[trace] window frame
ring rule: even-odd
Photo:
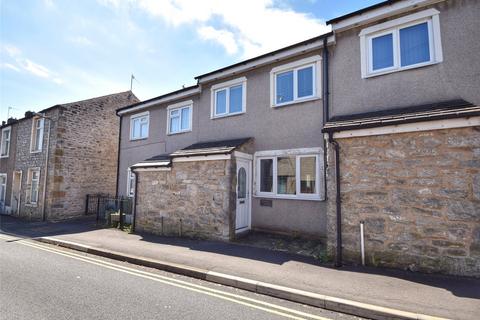
[[[2,129],[1,133],[0,148],[0,158],[8,158],[9,156],[9,152],[11,144],[11,132],[12,134],[11,126],[10,126]],[[8,142],[5,154],[2,154],[4,146],[4,142],[5,143]],[[8,139],[4,139],[5,132],[9,131]]]
[[[322,97],[321,82],[321,63],[322,59],[320,55],[316,55],[278,66],[274,68],[270,71],[270,104],[272,108],[275,108],[319,99]],[[288,102],[280,103],[276,103],[277,89],[277,75],[283,73],[288,72],[293,70],[293,100]],[[306,68],[311,66],[313,68],[312,73],[312,95],[298,98],[298,70]]]
[[[361,73],[362,78],[367,78],[407,70],[418,68],[439,63],[443,61],[443,56],[441,40],[439,17],[439,11],[435,9],[429,9],[389,21],[363,29],[360,33]],[[429,53],[430,57],[429,61],[420,62],[406,66],[401,66],[400,30],[409,27],[421,24],[427,23],[429,43]],[[372,40],[386,34],[393,34],[393,55],[394,65],[391,67],[373,70],[373,55]]]
[[[247,77],[241,77],[232,80],[213,85],[212,84],[211,91],[211,119],[215,119],[238,115],[246,113],[247,84]],[[242,85],[242,111],[230,113],[230,88]],[[217,96],[217,92],[222,90],[226,90],[226,112],[221,114],[216,114]]]
[[[309,148],[305,149],[297,149],[287,150],[267,151],[257,152],[255,155],[255,159],[254,163],[255,167],[255,192],[254,197],[281,199],[302,200],[312,200],[321,201],[325,200],[322,184],[324,168],[323,159],[321,148]],[[282,157],[295,157],[295,189],[296,193],[294,195],[284,194],[278,194],[278,167],[277,169],[278,158]],[[300,179],[301,175],[300,159],[307,157],[315,157],[315,184],[316,193],[301,193],[301,183]],[[271,159],[273,163],[272,166],[272,192],[264,192],[260,191],[261,185],[260,160]]]
[[[3,186],[3,194],[0,194],[0,202],[4,202],[3,203],[5,206],[6,198],[7,181],[8,178],[7,173],[0,173],[0,177],[5,177],[5,182]],[[3,197],[3,201],[2,199]]]
[[[130,141],[141,140],[148,139],[149,135],[149,111],[145,111],[147,112],[144,112],[136,114],[130,116],[130,131],[129,138],[130,136]],[[147,120],[146,127],[147,125],[147,133],[145,137],[135,137],[133,136],[134,132],[134,124],[135,120],[140,119],[142,118],[146,118]]]
[[[42,117],[33,117],[32,122],[32,126],[30,144],[30,153],[38,153],[42,152],[43,148],[44,132],[45,119]],[[37,131],[41,132],[40,133],[39,144],[38,146],[36,145],[37,137]],[[39,120],[41,123],[41,125],[38,129],[36,124]]]
[[[136,176],[134,172],[132,171],[130,167],[127,170],[127,191],[126,193],[128,197],[134,197],[135,195],[135,185],[132,188],[132,179],[134,183],[135,184]],[[132,178],[133,175],[133,180]],[[133,193],[132,191],[133,189]]]
[[[37,206],[39,201],[38,200],[40,185],[40,180],[41,172],[40,167],[36,167],[34,168],[28,168],[27,175],[26,199],[25,205],[28,206]],[[37,182],[36,195],[36,201],[34,202],[31,201],[32,197],[33,187],[33,174],[34,172],[38,172]]]
[[[193,118],[193,101],[191,100],[187,100],[189,101],[185,101],[174,104],[167,107],[167,132],[166,130],[167,135],[172,135],[184,133],[193,131],[192,130]],[[171,113],[176,110],[180,110],[179,118],[180,116],[180,127],[179,131],[173,132],[171,130]],[[188,108],[189,110],[189,127],[186,129],[181,130],[181,110]]]

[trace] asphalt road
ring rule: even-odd
[[[274,298],[173,274],[98,257],[22,239],[0,234],[0,319],[241,319],[359,319],[354,317],[298,304],[292,302]]]

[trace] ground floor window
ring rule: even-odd
[[[135,193],[135,174],[131,171],[130,167],[127,171],[127,194],[129,197],[133,197]]]
[[[256,157],[256,196],[299,199],[321,199],[321,185],[320,180],[323,180],[323,168],[322,155],[318,153],[305,153],[308,149],[276,151],[269,152],[267,151],[257,152]]]
[[[39,185],[40,179],[40,169],[38,168],[30,168],[29,170],[28,168],[27,182],[27,186],[26,203],[32,205],[36,205],[38,202]]]
[[[1,174],[0,175],[0,203],[5,203],[6,195],[6,187],[7,175],[3,173]]]

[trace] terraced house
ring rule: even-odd
[[[0,209],[2,213],[33,220],[56,220],[75,217],[84,214],[86,193],[115,193],[116,162],[118,151],[118,120],[115,116],[115,109],[139,101],[130,91],[121,93],[65,104],[56,105],[37,113],[27,112],[24,118],[18,120],[10,119],[1,125],[0,188]]]
[[[175,234],[223,239],[232,239],[252,229],[326,239],[328,254],[338,262],[361,263],[453,274],[480,275],[480,131],[480,107],[479,23],[480,3],[473,0],[390,0],[331,20],[332,32],[297,44],[196,77],[197,85],[119,109],[117,113],[121,119],[118,194],[135,196],[135,229],[162,234]]]

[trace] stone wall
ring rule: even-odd
[[[54,143],[54,153],[51,158],[52,173],[49,177],[47,197],[48,207],[47,218],[55,220],[69,218],[84,214],[86,194],[103,193],[115,195],[117,167],[119,120],[114,110],[139,101],[131,92],[120,93],[63,105],[59,115],[58,126],[53,137]]]
[[[3,173],[7,175],[7,180],[5,196],[5,207],[3,208],[0,207],[0,213],[5,213],[10,210],[12,205],[11,201],[12,197],[12,190],[13,172],[15,168],[16,145],[17,125],[15,121],[13,123],[5,125],[4,128],[10,128],[10,140],[9,153],[8,157],[0,157],[0,173]],[[0,129],[0,139],[2,135],[2,129]],[[4,212],[1,211],[4,210]]]
[[[352,138],[337,139],[340,145],[343,253],[345,262],[360,263],[360,221],[365,221],[365,241],[366,261],[368,265],[402,268],[427,272],[438,272],[457,275],[480,276],[480,127],[461,128]],[[334,155],[333,148],[329,144],[328,159],[328,251],[333,256],[336,245]]]
[[[234,182],[234,165],[232,160],[210,160],[208,161],[174,162],[170,171],[149,171],[137,172],[138,183],[136,217],[136,230],[157,234],[218,239],[227,240],[235,233],[232,225],[235,203],[232,199],[232,186]]]

